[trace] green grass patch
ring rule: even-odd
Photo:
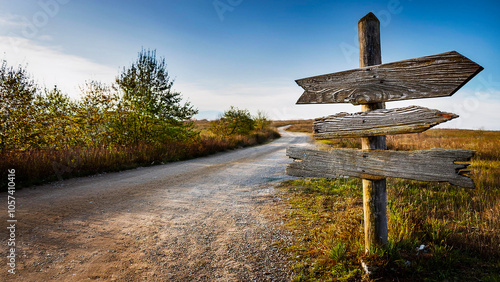
[[[300,179],[283,183],[281,188],[287,192],[287,201],[291,208],[285,216],[287,227],[295,234],[293,243],[289,248],[293,261],[293,268],[297,276],[295,281],[356,281],[364,279],[370,280],[419,281],[500,281],[500,263],[498,214],[491,214],[500,205],[500,196],[497,189],[488,192],[488,198],[482,198],[480,189],[464,189],[445,184],[434,184],[396,179],[388,181],[388,206],[389,244],[385,248],[373,249],[367,255],[364,250],[364,236],[361,180],[357,179],[314,179],[306,180]],[[372,272],[371,276],[366,275],[361,262],[366,263]]]

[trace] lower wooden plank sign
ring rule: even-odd
[[[352,149],[338,149],[326,151],[301,147],[289,147],[286,155],[296,160],[287,166],[287,174],[292,176],[305,177],[318,177],[335,178],[343,176],[356,177],[366,179],[381,179],[387,177],[403,178],[423,181],[446,182],[458,186],[469,188],[474,188],[473,180],[465,175],[470,171],[464,171],[470,164],[454,162],[467,162],[474,156],[475,151],[460,149],[435,149],[415,151],[390,151],[382,150],[364,151]]]
[[[351,114],[343,113],[338,114],[316,119],[314,123],[314,138],[320,139],[373,136],[412,133],[420,133],[438,124],[459,117],[457,115],[417,106],[410,106],[410,107],[391,109],[379,109],[371,111]]]

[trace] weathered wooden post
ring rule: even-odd
[[[363,201],[364,221],[365,243],[365,251],[369,252],[369,247],[383,245],[387,244],[388,239],[387,216],[387,209],[386,178],[379,180],[375,180],[363,179]],[[374,14],[370,12],[358,22],[359,52],[359,61],[360,67],[366,67],[381,64],[380,23],[378,19]],[[380,136],[362,137],[362,150],[387,150],[385,135]],[[385,102],[362,104],[361,109],[365,112],[385,108]]]
[[[458,117],[457,115],[416,106],[391,109],[385,109],[385,102],[412,99],[451,96],[484,68],[455,51],[385,64],[381,63],[380,24],[374,14],[369,13],[358,22],[360,57],[360,68],[346,71],[305,78],[295,81],[305,90],[296,104],[335,103],[350,103],[362,106],[362,112],[352,114],[342,113],[316,119],[313,129],[315,139],[343,138],[362,137],[362,150],[346,149],[322,150],[294,147],[287,148],[287,155],[296,161],[287,166],[287,174],[294,176],[335,178],[345,176],[363,178],[363,194],[365,230],[365,250],[369,251],[371,247],[382,246],[388,242],[387,213],[386,176],[424,181],[444,182],[463,187],[474,188],[474,183],[467,175],[468,162],[476,152],[462,149],[435,149],[416,151],[389,151],[386,146],[385,135],[415,133],[422,132],[438,124]]]

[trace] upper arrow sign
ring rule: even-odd
[[[306,90],[299,99],[296,104],[333,103],[345,103],[362,104],[411,99],[451,96],[484,68],[472,61],[455,51],[412,59],[329,74],[296,80],[297,84]]]

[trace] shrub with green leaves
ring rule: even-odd
[[[36,134],[30,126],[33,122],[37,111],[36,110],[34,103],[38,89],[33,80],[29,76],[24,68],[20,66],[17,68],[7,66],[7,61],[3,60],[0,69],[0,150],[20,148],[25,149],[33,145],[37,142]]]
[[[247,109],[242,110],[235,107],[231,106],[229,110],[225,111],[223,115],[219,119],[212,122],[210,129],[214,134],[223,136],[238,135],[248,135],[251,131],[255,129],[255,122],[252,118],[250,113]]]
[[[255,129],[259,130],[263,130],[270,127],[272,122],[266,114],[262,111],[258,111],[256,116],[254,117],[255,125]]]

